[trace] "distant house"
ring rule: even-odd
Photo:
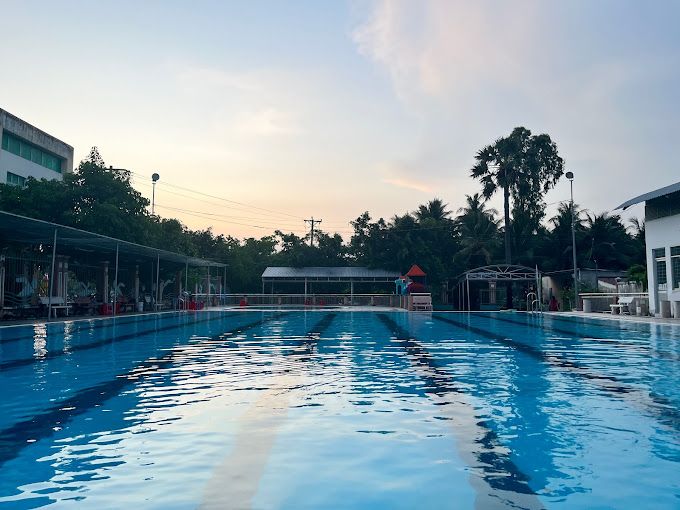
[[[620,205],[617,209],[624,210],[633,205],[645,202],[645,235],[650,311],[655,315],[680,317],[680,182],[638,196]]]

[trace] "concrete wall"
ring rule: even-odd
[[[6,151],[0,149],[0,182],[6,183],[8,171],[20,176],[51,179],[62,179],[63,174],[73,172],[74,149],[69,145],[9,113],[0,109],[0,141],[4,129],[13,134],[39,147],[44,150],[62,158],[61,174]]]
[[[661,300],[668,300],[672,302],[680,302],[680,289],[671,289],[672,283],[672,268],[670,250],[671,246],[680,246],[680,215],[675,215],[653,220],[647,220],[645,226],[645,235],[648,279],[648,286],[650,298],[650,312],[657,315],[660,313],[659,304]],[[652,253],[652,249],[664,248],[666,257],[667,291],[659,291],[656,279],[655,262]],[[671,305],[671,311],[675,308]]]

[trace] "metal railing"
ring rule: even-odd
[[[404,296],[388,294],[290,294],[212,294],[201,293],[192,295],[192,300],[202,302],[209,306],[243,307],[248,306],[277,307],[323,307],[358,306],[402,307]]]

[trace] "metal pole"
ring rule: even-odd
[[[188,292],[188,258],[185,262],[185,292]]]
[[[206,296],[207,302],[207,306],[210,306],[210,296],[211,288],[210,290],[211,284],[210,271],[210,267],[208,264],[207,269],[207,298]]]
[[[466,277],[467,287],[467,296],[468,312],[471,311],[470,297],[470,293],[469,278]]]
[[[155,310],[157,311],[159,310],[160,290],[159,270],[160,268],[160,255],[158,252],[157,256],[156,273],[156,295]]]
[[[152,215],[156,214],[155,213],[155,187],[156,183],[154,180],[152,183]]]
[[[49,281],[48,310],[48,320],[51,320],[52,299],[54,274],[56,259],[57,233],[56,227],[54,231],[53,244],[52,259],[50,277]]]
[[[570,179],[571,199],[572,225],[572,244],[573,266],[574,292],[574,309],[578,310],[578,289],[577,266],[576,248],[575,237],[575,212],[573,194],[573,179],[574,178]]]
[[[114,281],[114,295],[112,307],[112,317],[116,315],[117,294],[118,290],[118,281],[119,259],[119,245],[117,242],[116,247],[115,272]]]

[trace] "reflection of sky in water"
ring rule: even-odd
[[[476,315],[441,314],[462,324],[459,328],[425,314],[235,312],[230,314],[176,315],[154,320],[74,322],[31,327],[32,346],[18,341],[3,344],[1,362],[26,357],[34,362],[0,372],[5,396],[0,403],[0,502],[12,509],[58,501],[61,507],[82,499],[91,507],[180,508],[409,508],[484,507],[492,502],[526,508],[672,507],[680,496],[677,477],[680,446],[672,418],[680,399],[672,360],[654,353],[678,354],[677,330],[644,325],[570,323],[513,314],[513,323]],[[599,336],[616,342],[597,342]]]

